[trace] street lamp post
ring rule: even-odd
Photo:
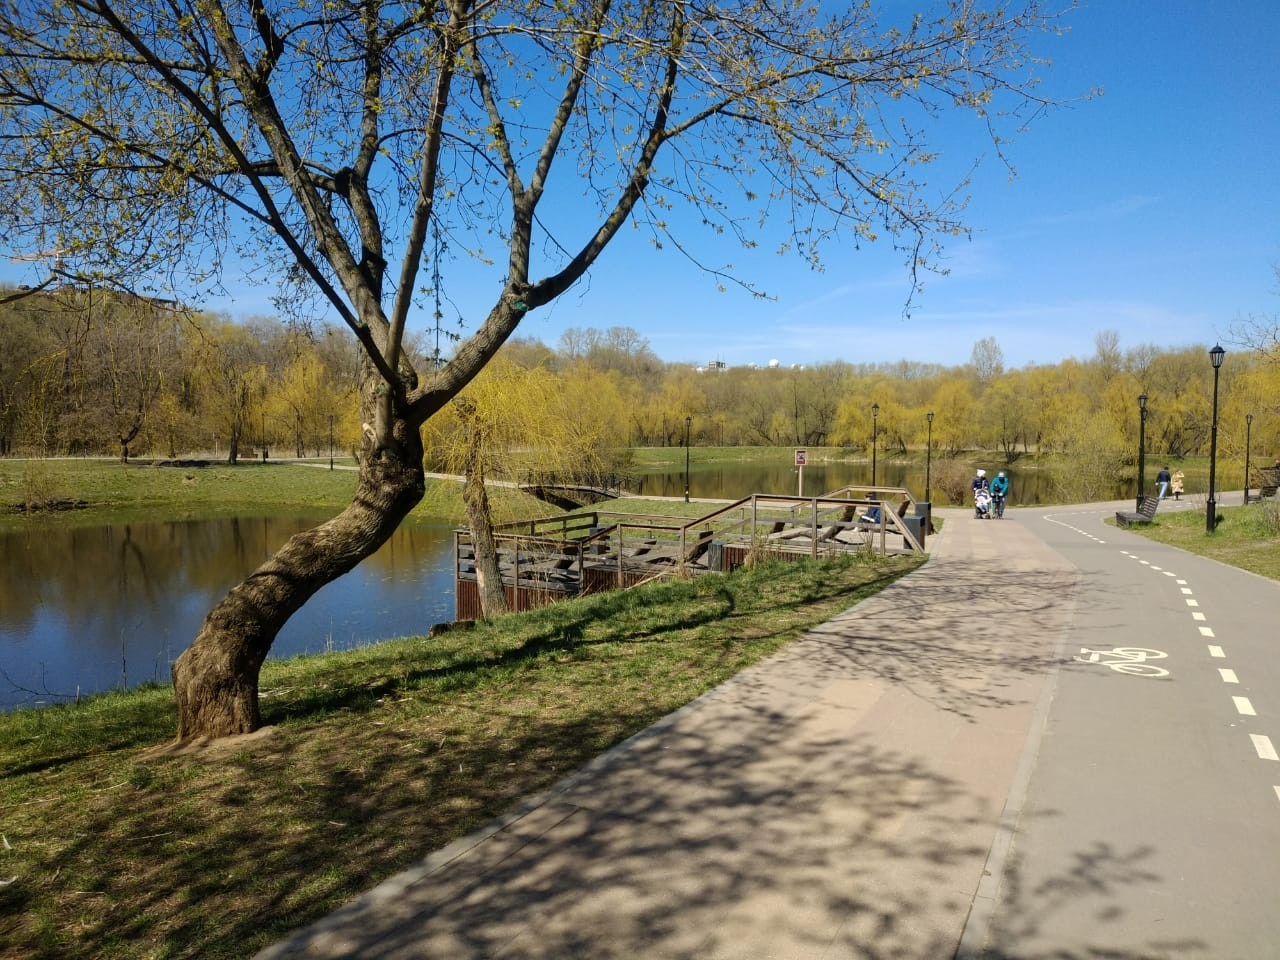
[[[1249,502],[1250,470],[1251,436],[1251,426],[1253,418],[1252,413],[1248,413],[1245,418],[1246,420],[1246,449],[1245,472],[1244,498],[1243,502],[1247,506]]]
[[[1140,510],[1145,490],[1145,424],[1147,416],[1147,396],[1145,392],[1139,395],[1138,400],[1140,411],[1140,435],[1138,465],[1138,485],[1136,509]]]
[[[691,416],[686,416],[685,420],[686,428],[685,437],[686,459],[684,499],[687,504],[690,500],[689,483],[689,472],[690,466],[689,455],[689,451],[691,420]]]
[[[931,439],[932,425],[934,418],[934,413],[931,411],[926,414],[928,427],[927,440],[926,463],[926,477],[925,502],[930,504],[931,500],[930,492],[931,482],[931,455],[932,443]]]
[[[1212,405],[1211,437],[1209,483],[1206,522],[1206,532],[1214,533],[1216,526],[1215,478],[1216,464],[1216,447],[1218,427],[1218,400],[1219,372],[1226,352],[1220,345],[1216,345],[1209,352],[1214,374]]]
[[[262,440],[262,462],[265,464],[268,458],[267,442],[265,432],[265,410],[261,416],[261,422],[262,430],[261,434]]]
[[[329,418],[329,444],[330,448],[329,467],[331,471],[334,469],[334,416],[331,414]]]
[[[873,460],[872,483],[873,492],[877,485],[877,465],[876,461],[877,449],[877,424],[879,407],[877,403],[873,403],[872,407],[873,419],[872,446]]]

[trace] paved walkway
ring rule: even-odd
[[[1016,520],[978,521],[959,509],[938,512],[948,519],[929,564],[621,745],[498,823],[437,853],[315,925],[259,954],[260,960],[288,958],[691,958],[785,958],[942,958],[956,955],[981,927],[1047,711],[1053,664],[1060,662],[1076,606],[1077,571]]]

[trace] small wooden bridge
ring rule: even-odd
[[[924,550],[926,518],[918,514],[913,496],[904,488],[845,487],[819,498],[757,494],[729,504],[695,520],[593,511],[506,523],[495,528],[499,567],[511,609],[529,609],[572,596],[630,587],[661,577],[731,571],[751,557],[814,558],[867,549],[881,554]],[[480,617],[474,546],[469,530],[457,530],[454,543],[456,620],[468,620]]]

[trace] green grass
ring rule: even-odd
[[[262,671],[262,700],[269,736],[185,755],[152,755],[148,750],[170,737],[176,719],[170,692],[161,688],[106,695],[81,703],[0,716],[0,879],[15,878],[0,890],[0,958],[245,957],[496,815],[923,562],[923,557],[843,558],[834,561],[772,564],[576,600],[431,639],[411,638],[339,654],[267,662]]]
[[[1129,527],[1130,532],[1276,580],[1280,580],[1280,504],[1270,502],[1238,507],[1219,508],[1219,521],[1213,534],[1206,532],[1206,513],[1204,509],[1166,514],[1157,513],[1154,523]]]
[[[350,503],[356,484],[356,472],[350,469],[333,470],[285,463],[246,461],[234,467],[222,464],[199,467],[169,467],[140,462],[127,464],[106,460],[0,460],[0,532],[22,528],[33,522],[75,525],[94,525],[162,519],[198,519],[317,509],[339,511]],[[427,480],[427,494],[412,516],[459,520],[464,516],[459,483]],[[518,491],[496,488],[491,494],[496,514],[504,517],[533,516],[557,511]],[[76,502],[76,509],[40,511],[29,516],[14,510],[29,499]]]

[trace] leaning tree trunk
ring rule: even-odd
[[[323,586],[350,570],[382,545],[426,492],[421,441],[417,427],[398,420],[395,424],[396,448],[373,451],[366,445],[353,502],[340,515],[315,528],[296,535],[213,608],[205,620],[193,644],[175,662],[172,672],[178,711],[178,740],[250,733],[261,725],[258,697],[259,670],[277,634],[289,617]]]

